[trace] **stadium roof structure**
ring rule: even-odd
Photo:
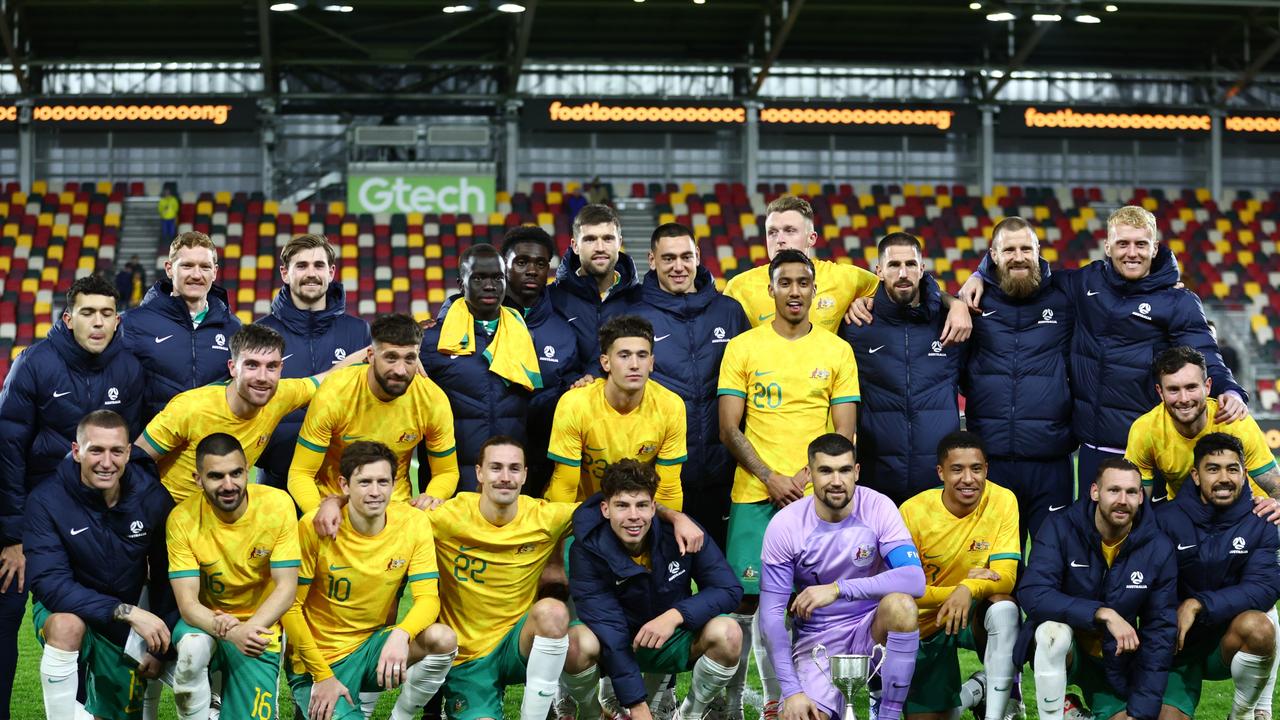
[[[322,98],[466,94],[496,98],[519,96],[524,75],[558,66],[583,66],[604,74],[621,65],[668,66],[702,65],[731,77],[729,96],[750,97],[760,92],[765,75],[783,69],[846,67],[960,71],[971,74],[971,100],[989,100],[1013,72],[1067,71],[1120,73],[1134,77],[1161,74],[1204,85],[1205,98],[1222,102],[1236,96],[1247,102],[1250,85],[1280,79],[1280,0],[1040,0],[704,0],[523,0],[524,12],[500,12],[497,0],[295,0],[298,10],[272,12],[273,0],[6,0],[0,28],[9,62],[25,93],[42,94],[41,74],[57,66],[133,62],[255,62],[263,74],[265,94]],[[470,12],[443,12],[446,6],[471,5]],[[1033,21],[1032,15],[1058,17],[1058,21]]]

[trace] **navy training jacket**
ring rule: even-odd
[[[32,491],[28,499],[23,537],[27,583],[35,599],[53,613],[72,613],[122,646],[130,626],[112,620],[113,609],[120,603],[137,604],[144,587],[149,587],[149,608],[172,628],[178,616],[169,581],[165,521],[174,504],[167,490],[160,484],[155,464],[140,451],[134,452],[121,480],[122,493],[115,507],[107,508],[99,491],[88,488],[80,481],[80,464],[69,456],[59,465],[53,478]]]
[[[372,342],[367,321],[346,313],[345,290],[340,282],[330,283],[324,311],[304,311],[294,305],[289,287],[285,285],[273,300],[270,314],[257,321],[261,325],[272,328],[281,334],[285,341],[284,363],[281,378],[305,378],[327,371],[350,354],[363,349]],[[270,485],[284,489],[297,438],[305,415],[305,407],[286,416],[277,426],[257,465],[265,471]]]
[[[560,398],[583,373],[585,358],[578,354],[577,337],[572,326],[554,310],[548,291],[544,290],[537,303],[524,311],[525,321],[533,339],[543,383],[543,388],[534,392],[529,404],[526,443],[527,447],[526,460],[529,473],[525,492],[535,497],[541,497],[554,469],[554,464],[546,455],[556,407]],[[509,300],[504,304],[521,309]],[[594,362],[598,356],[598,352],[589,357]],[[441,316],[448,309],[442,307]]]
[[[62,459],[69,453],[77,425],[86,414],[99,409],[111,410],[123,416],[128,424],[130,440],[142,432],[146,381],[141,364],[125,347],[119,330],[101,354],[89,353],[76,342],[70,328],[59,317],[46,338],[31,345],[15,361],[0,392],[0,547],[22,542],[24,505],[28,492],[53,475]]]
[[[653,380],[680,396],[686,407],[688,458],[682,469],[682,485],[686,493],[731,486],[736,462],[719,440],[718,404],[717,391],[720,364],[729,340],[751,328],[742,306],[735,300],[720,294],[709,271],[699,266],[696,271],[694,292],[677,296],[662,290],[652,272],[643,279],[637,301],[628,312],[645,318],[653,325],[655,338]]]
[[[1280,598],[1280,571],[1276,566],[1280,540],[1274,526],[1253,514],[1253,500],[1246,480],[1242,493],[1235,503],[1222,509],[1201,502],[1199,490],[1193,483],[1187,482],[1173,500],[1156,504],[1158,525],[1175,545],[1178,569],[1178,600],[1197,598],[1203,606],[1188,636],[1188,644],[1195,641],[1194,636],[1222,630],[1238,615],[1247,610],[1268,611]]]
[[[576,337],[579,356],[584,359],[584,370],[599,378],[603,373],[598,361],[600,354],[598,331],[605,321],[616,315],[625,314],[638,293],[639,280],[635,264],[629,255],[620,251],[615,269],[620,279],[602,302],[595,280],[588,276],[580,276],[576,273],[581,266],[577,256],[570,247],[562,257],[557,269],[555,281],[548,290],[554,308],[573,329]]]
[[[962,377],[967,427],[981,436],[991,457],[1007,459],[1058,459],[1072,452],[1077,446],[1071,427],[1071,395],[1068,375],[1071,341],[1075,323],[1075,309],[1067,294],[1053,283],[1048,263],[1040,259],[1041,283],[1036,292],[1024,299],[1013,299],[1002,291],[997,281],[984,275],[985,288],[981,315],[975,315]]]
[[[178,393],[224,379],[229,376],[227,365],[230,355],[230,338],[241,326],[240,320],[230,312],[225,289],[214,285],[208,294],[208,313],[198,327],[194,327],[186,303],[180,298],[171,295],[173,289],[171,281],[163,278],[150,288],[140,305],[124,314],[121,325],[125,345],[138,359],[147,373],[147,394],[143,420],[144,426]]]
[[[645,624],[673,607],[685,618],[681,627],[696,635],[713,617],[734,611],[743,596],[742,586],[715,543],[705,542],[700,552],[680,555],[672,527],[655,516],[648,536],[651,571],[633,561],[600,511],[603,495],[599,492],[583,502],[573,515],[574,541],[569,552],[569,587],[580,617],[601,642],[600,664],[604,674],[612,679],[618,700],[625,708],[646,699],[647,691],[632,645],[636,633]],[[697,584],[698,592],[694,594],[691,583]]]
[[[942,310],[940,290],[931,276],[925,273],[920,280],[920,305],[903,307],[890,300],[882,284],[877,290],[873,305],[874,322],[860,327],[851,324],[841,327],[841,337],[851,344],[856,357],[861,396],[858,411],[857,449],[862,471],[858,482],[888,496],[898,505],[915,495],[940,484],[936,471],[936,451],[939,440],[960,427],[958,400],[960,369],[964,346],[943,347],[939,339],[947,314]]]
[[[1027,567],[1019,581],[1017,600],[1027,616],[1021,628],[1013,657],[1017,668],[1031,657],[1035,631],[1042,622],[1053,621],[1065,623],[1075,630],[1100,632],[1102,643],[1102,661],[1109,687],[1127,701],[1128,716],[1140,720],[1155,720],[1159,714],[1174,651],[1177,631],[1177,569],[1173,544],[1158,527],[1150,500],[1145,498],[1129,534],[1109,569],[1101,552],[1102,538],[1093,521],[1097,504],[1085,497],[1063,510],[1050,514],[1035,538]],[[1093,618],[1102,606],[1114,610],[1136,629],[1141,642],[1138,651],[1117,656],[1115,638]]]

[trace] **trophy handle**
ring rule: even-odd
[[[830,669],[829,657],[825,645],[819,643],[811,651],[811,656],[815,667],[827,677],[834,685],[835,681]],[[827,661],[827,667],[823,668],[819,662],[820,658]]]
[[[879,674],[887,657],[887,651],[884,645],[877,644],[873,646],[870,656],[873,658],[878,650],[880,654],[880,662],[869,668],[868,674],[868,678]]]

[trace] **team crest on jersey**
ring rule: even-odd
[[[1242,536],[1236,536],[1232,541],[1232,549],[1228,554],[1246,554],[1249,552],[1246,548],[1247,542]]]
[[[742,573],[742,578],[746,580],[752,580],[758,577],[758,571],[754,567],[749,565]]]
[[[822,380],[826,380],[830,378],[830,371],[824,368],[815,368],[810,375],[810,379]]]
[[[931,350],[928,354],[929,357],[946,357],[946,355],[943,351],[943,343],[939,340],[934,340],[931,345]]]
[[[822,310],[834,307],[835,303],[834,298],[825,296],[818,299],[817,305],[817,309]]]
[[[640,455],[646,455],[654,453],[657,451],[657,443],[645,442],[641,444],[638,453]]]
[[[117,387],[110,387],[107,392],[107,400],[103,405],[115,405],[120,403],[119,397],[120,393]]]
[[[339,361],[346,359],[347,354],[344,348],[339,347],[334,349],[334,357]]]
[[[261,558],[268,557],[271,555],[271,549],[264,546],[258,546],[253,548],[250,554],[250,560]]]
[[[862,544],[856,548],[853,554],[853,563],[857,566],[864,567],[870,564],[873,559],[875,547],[871,544]]]
[[[415,432],[405,431],[399,438],[397,442],[402,444],[407,443],[415,442],[417,440],[418,436]]]
[[[462,697],[457,697],[453,703],[453,711],[456,713],[460,713],[464,711],[467,707],[467,701]]]
[[[407,559],[401,558],[394,558],[390,560],[386,569],[389,570],[396,570],[404,567],[407,563]]]
[[[988,541],[980,540],[974,540],[969,547],[969,552],[975,552],[988,551],[990,547],[990,543]]]
[[[1150,315],[1152,309],[1150,303],[1140,303],[1136,311],[1132,313],[1135,316],[1148,320],[1152,319]]]
[[[215,336],[215,344],[218,346],[225,346],[226,342],[226,337],[220,333]]]
[[[516,554],[521,554],[533,552],[536,548],[536,544],[532,543],[528,543],[523,545],[522,545],[517,549]]]
[[[1057,322],[1054,318],[1054,311],[1050,308],[1046,308],[1042,310],[1042,319],[1036,324],[1057,324]]]
[[[256,447],[261,447],[265,445],[269,438],[269,435],[260,435],[256,442]]]
[[[140,520],[135,520],[130,523],[130,533],[129,538],[138,538],[146,535],[144,522]]]
[[[1135,571],[1129,576],[1130,584],[1126,585],[1126,589],[1146,589],[1148,586],[1144,582],[1144,574],[1140,571]]]
[[[551,344],[543,347],[543,356],[548,359],[554,359],[556,354],[555,348]]]
[[[720,340],[725,338],[726,332],[724,328],[719,326],[714,328],[713,335],[715,339]]]

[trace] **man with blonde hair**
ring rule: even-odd
[[[344,285],[335,280],[335,250],[325,236],[317,234],[295,235],[281,250],[279,271],[283,285],[272,303],[270,314],[257,322],[278,331],[285,339],[283,378],[305,378],[329,371],[348,357],[368,347],[371,342],[368,321],[346,313]],[[266,483],[281,489],[286,487],[289,466],[305,412],[299,409],[281,420],[257,463],[264,472]]]
[[[1080,497],[1084,497],[1103,460],[1123,457],[1131,424],[1159,402],[1150,370],[1153,356],[1172,345],[1189,345],[1204,354],[1213,392],[1220,404],[1214,421],[1225,423],[1247,416],[1247,394],[1224,365],[1197,296],[1179,286],[1181,272],[1169,247],[1160,244],[1155,217],[1142,207],[1130,205],[1117,209],[1107,218],[1106,261],[1095,261],[1077,271],[1060,271],[1055,275],[1076,308],[1076,325],[1071,348],[1070,371],[1073,408],[1073,429],[1080,443],[1077,476]],[[982,276],[992,271],[987,258],[961,293],[976,307],[981,295]]]
[[[217,249],[207,234],[189,230],[174,239],[164,266],[166,275],[151,288],[139,306],[123,315],[121,322],[125,346],[136,356],[152,381],[147,386],[144,420],[148,420],[157,413],[178,393],[228,377],[229,340],[242,324],[230,311],[226,291],[214,284],[218,267]]]

